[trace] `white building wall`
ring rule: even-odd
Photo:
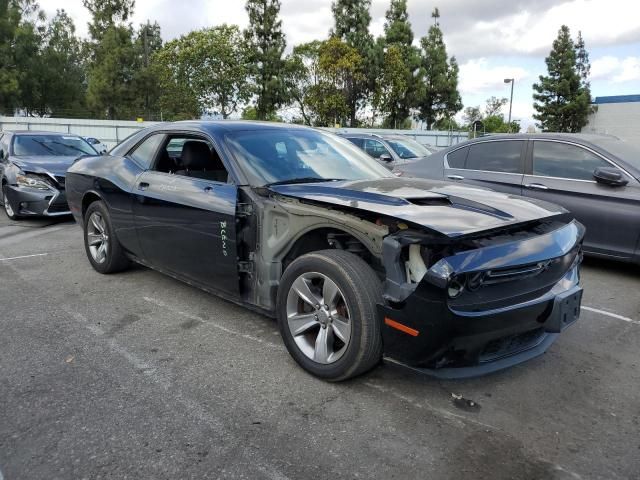
[[[582,129],[582,133],[608,134],[613,135],[623,140],[636,146],[640,147],[640,102],[628,102],[624,103],[602,103],[597,105],[597,111],[590,115],[587,125]]]

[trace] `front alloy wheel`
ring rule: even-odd
[[[334,281],[321,273],[311,272],[300,275],[293,283],[289,291],[287,299],[287,322],[290,333],[302,353],[315,362],[322,364],[329,364],[335,362],[342,357],[348,346],[351,335],[352,325],[350,319],[349,309],[342,293]]]

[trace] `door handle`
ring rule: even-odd
[[[143,191],[147,189],[150,186],[149,183],[145,182],[140,182],[138,185],[138,189]]]
[[[538,183],[531,183],[525,185],[525,188],[540,190],[548,190],[548,187],[542,184]]]
[[[464,177],[460,175],[448,175],[447,178],[451,180],[459,181],[464,180]]]

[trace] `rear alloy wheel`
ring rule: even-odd
[[[277,308],[280,331],[286,346],[292,356],[304,369],[317,376],[332,381],[344,380],[358,375],[370,369],[380,361],[382,350],[381,334],[375,306],[381,300],[381,288],[379,280],[371,268],[360,258],[350,253],[339,250],[325,250],[304,255],[292,262],[283,275],[278,294]]]
[[[8,218],[12,220],[16,220],[20,218],[19,217],[18,214],[17,216],[11,205],[7,195],[6,192],[7,188],[5,184],[2,189],[2,199],[4,207],[5,212]]]
[[[100,201],[96,201],[89,206],[84,216],[84,233],[85,247],[88,258],[94,269],[99,272],[104,274],[117,272],[126,269],[130,263],[118,241],[113,228],[108,210],[105,204]]]

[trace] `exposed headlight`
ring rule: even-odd
[[[17,185],[22,187],[26,187],[43,190],[50,190],[53,186],[42,178],[35,175],[27,174],[18,174],[16,177]]]
[[[453,278],[449,284],[447,290],[448,296],[453,299],[457,297],[461,294],[464,289],[464,283],[458,278]]]

